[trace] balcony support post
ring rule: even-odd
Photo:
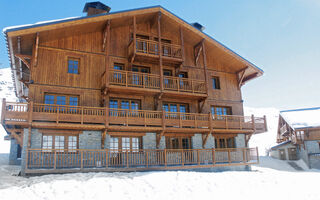
[[[184,41],[183,30],[181,26],[180,28],[180,33],[181,47],[182,61],[182,66],[184,66],[185,62],[185,58],[184,45]]]
[[[106,43],[104,48],[103,46],[105,53],[105,76],[106,74],[105,79],[105,88],[108,89],[109,85],[109,62],[110,46],[110,41],[111,37],[110,28],[110,20],[107,20],[106,29],[105,27],[105,31]]]
[[[207,96],[209,93],[209,82],[208,78],[207,65],[206,53],[205,46],[205,41],[203,38],[202,42],[202,46],[203,58],[204,69],[206,86]]]
[[[164,80],[163,79],[163,69],[162,52],[161,35],[161,12],[159,12],[158,15],[157,25],[158,29],[158,45],[159,57],[160,73],[160,89],[162,93],[163,91],[164,86],[163,84]]]
[[[265,132],[268,130],[266,117],[264,114],[263,119],[264,117],[264,124]]]
[[[256,131],[255,122],[254,115],[251,115],[252,123],[252,128],[254,132]]]

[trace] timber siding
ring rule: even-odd
[[[51,173],[82,171],[123,171],[202,168],[237,166],[247,169],[245,166],[258,162],[258,151],[254,148],[248,148],[248,141],[253,134],[266,132],[266,117],[243,116],[243,106],[241,86],[254,78],[262,75],[263,71],[200,31],[161,7],[152,7],[129,11],[104,14],[13,30],[8,29],[6,33],[12,65],[26,72],[20,76],[14,72],[17,94],[22,103],[3,102],[1,121],[10,136],[16,139],[23,148],[22,157],[22,173]],[[77,97],[77,105],[57,105],[58,100],[54,99],[54,104],[46,104],[45,95],[71,97]],[[54,137],[65,136],[64,140],[48,151],[44,149],[43,136],[50,134]],[[68,73],[68,62],[71,58],[78,61],[77,73]],[[77,138],[77,145],[71,150],[67,148],[72,138]],[[213,77],[218,77],[218,88],[213,88]],[[111,101],[118,101],[119,107],[111,108]],[[139,149],[133,149],[135,138],[139,141]],[[120,106],[122,101],[130,102],[124,108]],[[125,141],[131,141],[129,146],[124,145]],[[64,150],[58,145],[64,145]]]

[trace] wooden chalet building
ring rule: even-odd
[[[160,6],[109,13],[110,8],[99,2],[86,3],[84,10],[87,16],[18,27],[8,28],[5,31],[16,93],[20,103],[3,101],[1,121],[12,142],[12,152],[21,151],[22,174],[41,173],[57,173],[83,171],[131,171],[225,167],[224,169],[246,169],[248,165],[258,162],[258,149],[248,147],[248,141],[252,134],[266,132],[266,117],[243,116],[243,103],[241,93],[241,86],[253,79],[262,75],[263,71],[203,32],[203,27],[199,23],[189,24]]]
[[[320,107],[316,107],[314,108],[310,108],[281,111],[279,117],[278,129],[277,134],[277,142],[279,144],[271,148],[270,153],[272,157],[283,160],[294,160],[303,159],[307,165],[311,168],[316,168],[320,169]]]

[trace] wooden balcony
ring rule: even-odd
[[[109,72],[108,78],[109,82],[109,90],[116,92],[132,92],[137,93],[141,92],[143,95],[145,92],[154,93],[161,93],[161,79],[160,75],[154,74],[136,72],[119,70],[113,70]],[[163,91],[164,95],[177,95],[183,98],[187,97],[202,98],[207,96],[206,85],[205,81],[198,80],[185,78],[176,77],[168,76],[163,76]],[[102,77],[101,87],[104,88],[106,84],[107,77],[104,73]]]
[[[132,40],[129,44],[128,49],[129,60],[133,59],[143,61],[158,62],[159,60],[159,42],[157,41],[142,39],[136,38],[136,41]],[[161,43],[161,52],[162,58],[164,63],[170,63],[181,64],[183,60],[182,55],[182,49],[181,45],[166,43]]]
[[[36,173],[56,173],[79,172],[102,171],[114,172],[117,171],[136,171],[159,170],[168,170],[217,167],[228,166],[250,165],[259,163],[258,151],[257,148],[233,148],[231,149],[163,149],[149,150],[143,149],[135,151],[119,151],[104,149],[95,150],[77,149],[72,150],[54,149],[27,149],[26,174]]]
[[[135,110],[113,109],[102,107],[67,106],[32,103],[10,103],[3,101],[2,116],[1,121],[4,127],[8,127],[18,125],[25,127],[30,126],[40,128],[54,128],[83,129],[101,130],[106,129],[110,131],[138,131],[142,132],[153,131],[203,133],[211,132],[222,133],[260,133],[266,131],[266,117],[243,116],[227,115],[221,116],[217,115],[193,113],[181,113],[146,110]]]

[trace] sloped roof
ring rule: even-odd
[[[313,108],[298,109],[292,110],[288,110],[280,111],[280,114],[285,121],[294,129],[305,128],[320,127],[320,107],[315,107]]]
[[[285,141],[272,147],[271,146],[271,150],[274,150],[280,147],[284,146],[288,144],[291,144],[291,141],[289,140],[287,141]]]

